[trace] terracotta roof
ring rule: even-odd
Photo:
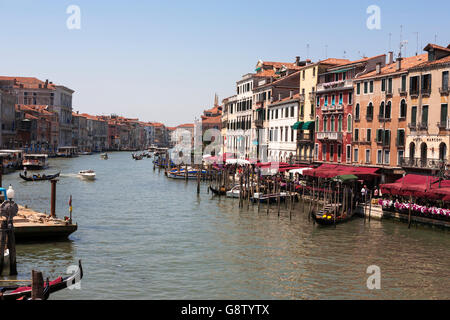
[[[289,69],[300,69],[301,67],[296,65],[295,63],[277,62],[263,61],[263,65],[267,65],[272,66],[275,68],[280,68],[283,66],[284,66]]]
[[[212,108],[204,111],[204,113],[220,114],[221,114],[222,110],[218,108],[222,108],[222,106],[216,106]]]
[[[431,43],[427,45],[424,49],[424,51],[427,51],[431,48],[439,50],[449,52],[450,54],[450,45],[446,48],[447,47],[438,46],[440,45],[432,44]]]
[[[289,97],[289,96],[280,100],[274,101],[270,104],[268,104],[268,108],[269,107],[272,105],[278,105],[278,104],[292,101],[297,100],[300,98],[300,94],[298,92],[291,97]]]
[[[346,64],[350,62],[350,60],[346,59],[329,58],[318,62],[319,63],[326,64],[330,64],[337,65]]]
[[[20,87],[20,83],[21,84],[26,88],[35,89],[39,89],[39,85],[41,85],[41,89],[44,89],[45,82],[38,79],[34,77],[18,77],[4,76],[0,76],[0,81],[4,80],[8,81],[12,81],[16,80],[16,85],[15,83],[14,87]],[[47,89],[54,90],[55,90],[55,84],[51,83],[48,83]]]
[[[219,114],[218,116],[210,117],[203,117],[202,115],[202,123],[207,123],[205,124],[212,123],[221,123],[221,117]]]
[[[375,70],[359,77],[356,79],[362,79],[374,77],[379,76],[386,75],[399,72],[403,72],[424,62],[427,61],[427,53],[416,56],[408,57],[407,58],[403,58],[401,62],[401,69],[397,71],[397,62],[393,62],[392,64],[387,65],[382,68],[380,74],[377,74]]]
[[[193,129],[194,125],[194,124],[189,123],[187,124],[182,124],[177,126],[177,128],[183,128],[190,127],[188,128],[192,127]]]
[[[296,71],[286,76],[279,78],[274,81],[270,83],[267,83],[263,85],[257,87],[255,87],[259,89],[262,88],[267,87],[278,83],[291,77],[300,76],[300,72],[302,71]]]
[[[269,70],[262,70],[259,72],[255,74],[254,73],[254,77],[272,77],[276,75],[275,70],[271,69]]]

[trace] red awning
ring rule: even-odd
[[[438,178],[433,176],[429,176],[412,174],[409,174],[399,179],[394,183],[388,184],[384,184],[380,185],[382,193],[391,193],[395,195],[405,196],[422,197],[436,200],[443,199],[446,195],[450,196],[450,180],[444,180],[440,182],[441,188],[439,186]]]

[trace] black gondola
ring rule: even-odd
[[[353,217],[348,215],[343,217],[341,216],[337,216],[335,220],[334,218],[334,214],[333,214],[311,213],[312,217],[318,225],[330,226],[341,223],[349,221]]]
[[[82,267],[81,260],[79,260],[79,264],[77,272],[72,275],[65,277],[60,277],[48,283],[48,287],[47,291],[44,290],[44,297],[61,290],[66,288],[75,284],[82,279],[83,275],[83,271]],[[0,300],[16,300],[20,299],[27,300],[31,295],[32,290],[31,286],[8,286],[6,287],[0,287]]]
[[[226,195],[227,189],[226,191],[225,187],[221,187],[218,189],[216,189],[211,186],[210,185],[210,189],[213,194],[218,195]]]
[[[38,181],[51,180],[60,176],[60,172],[57,173],[53,175],[45,175],[45,174],[41,176],[34,175],[30,176],[25,176],[21,173],[19,174],[22,179],[26,181]]]

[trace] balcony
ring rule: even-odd
[[[411,168],[432,169],[439,169],[448,165],[446,160],[435,159],[425,158],[407,158],[405,157],[400,159],[400,165],[405,168]]]
[[[450,118],[447,118],[447,120],[442,122],[442,121],[437,123],[438,128],[441,130],[450,130]]]
[[[304,134],[299,134],[297,138],[298,145],[310,144],[314,143],[314,135],[309,133],[302,133]]]
[[[378,119],[380,122],[384,122],[392,120],[390,119],[392,118],[387,118],[383,115],[378,115]]]
[[[317,92],[325,92],[337,90],[348,89],[352,89],[353,87],[353,82],[351,79],[337,81],[325,83],[321,83],[317,85]]]
[[[410,92],[410,94],[411,98],[418,98],[419,92],[419,91],[416,87],[414,90],[413,88]]]
[[[406,88],[398,88],[399,95],[402,96],[406,96],[407,94]]]
[[[422,88],[421,91],[422,96],[427,97],[429,97],[431,93],[431,88]]]
[[[415,123],[408,123],[408,128],[411,130],[417,130],[417,128],[418,124],[414,122]]]
[[[441,95],[449,95],[450,88],[447,86],[448,87],[443,87],[439,88],[439,91]]]
[[[393,92],[392,89],[386,89],[385,94],[386,98],[389,98],[393,96]]]
[[[253,121],[255,122],[254,123],[257,128],[262,128],[263,126],[263,119],[257,119]]]
[[[426,123],[419,123],[418,126],[418,130],[428,130],[428,124]]]
[[[317,138],[318,140],[337,141],[342,141],[343,137],[343,133],[341,132],[317,132]]]

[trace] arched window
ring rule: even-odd
[[[360,116],[360,107],[359,103],[357,103],[355,109],[355,120],[359,120]]]
[[[333,116],[331,116],[330,123],[330,131],[333,132],[335,131],[335,117]]]
[[[379,118],[381,119],[385,118],[385,103],[383,102],[381,102],[379,110]]]
[[[327,117],[325,116],[323,120],[323,131],[326,132],[328,131],[327,122]]]
[[[342,132],[342,127],[343,123],[342,119],[343,121],[342,115],[339,115],[338,120],[338,132]]]
[[[316,132],[319,132],[319,117],[318,116],[316,117],[315,128]]]
[[[427,144],[423,142],[421,145],[420,149],[421,153],[421,159],[420,157],[421,163],[421,167],[426,167],[427,159]]]
[[[349,113],[347,120],[347,132],[351,133],[352,131],[352,117]]]
[[[399,117],[402,118],[406,118],[407,114],[407,105],[405,99],[403,99],[400,104],[400,113]]]
[[[391,117],[391,101],[389,101],[386,106],[385,109],[385,117],[386,119],[390,119]]]
[[[409,159],[412,164],[413,159],[414,161],[415,155],[415,143],[413,142],[411,142],[409,146],[409,158],[411,159]]]
[[[366,119],[368,120],[372,120],[373,118],[373,106],[372,102],[370,102],[367,108]]]

